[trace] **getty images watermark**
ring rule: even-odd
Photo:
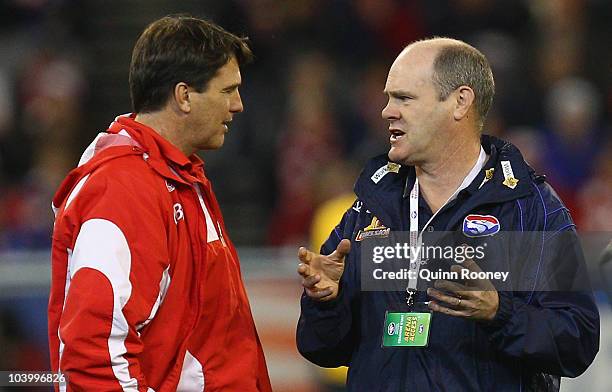
[[[444,260],[451,260],[458,264],[462,264],[467,260],[478,262],[485,258],[486,245],[471,246],[466,244],[455,246],[428,245],[424,244],[415,247],[406,242],[391,245],[377,245],[372,248],[372,263],[381,264],[386,261],[401,262],[408,267],[387,271],[381,267],[372,270],[372,277],[376,280],[398,279],[403,280],[419,278],[428,281],[441,279],[450,280],[480,280],[485,279],[506,281],[509,275],[509,271],[502,272],[496,271],[476,271],[465,268],[459,271],[445,271],[440,268],[434,271],[427,267],[415,269],[414,264],[418,261],[421,266],[426,266],[431,259]]]
[[[362,235],[359,239],[361,254],[360,266],[361,286],[362,291],[404,291],[410,279],[417,279],[419,291],[429,287],[437,280],[450,280],[477,290],[492,289],[492,285],[482,285],[482,280],[488,280],[497,290],[520,291],[571,291],[590,290],[589,274],[593,278],[593,268],[603,248],[601,239],[596,246],[587,244],[594,236],[579,238],[575,232],[498,232],[491,236],[470,237],[461,232],[424,232],[419,246],[411,246],[410,233],[379,230],[368,236]]]

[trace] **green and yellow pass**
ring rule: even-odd
[[[386,312],[383,335],[383,347],[427,347],[431,320],[431,312]]]

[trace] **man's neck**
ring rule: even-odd
[[[188,151],[188,150],[180,138],[182,132],[179,132],[176,128],[178,121],[161,112],[157,112],[153,113],[138,113],[135,118],[136,121],[147,126],[152,129],[180,150],[187,156],[189,156],[195,151]]]
[[[480,154],[481,145],[477,139],[475,140],[464,140],[450,144],[432,160],[416,166],[416,173],[419,183],[420,191],[434,214],[442,207],[458,188],[477,162]]]

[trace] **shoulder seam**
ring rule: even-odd
[[[572,227],[574,228],[577,226],[573,223],[569,223],[564,226],[560,228],[554,232],[550,232],[552,233],[544,240],[547,242],[554,237],[560,233],[564,231],[568,231],[568,229]]]
[[[547,216],[551,215],[562,210],[566,210],[569,211],[568,207],[562,206],[554,210],[547,213]]]
[[[537,282],[539,278],[540,271],[542,263],[544,251],[545,236],[547,221],[547,211],[543,196],[538,186],[532,180],[532,184],[536,189],[540,198],[541,203],[544,210],[543,219],[544,217],[544,223],[542,233],[542,241],[540,255],[536,272],[533,284],[533,287],[529,296],[527,300],[527,304],[530,304],[534,294]]]
[[[517,204],[519,209],[520,223],[521,232],[525,231],[524,230],[523,219],[523,212],[521,204],[519,199],[516,199]]]

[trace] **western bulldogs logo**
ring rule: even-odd
[[[475,237],[492,236],[500,231],[500,225],[499,221],[496,217],[489,215],[480,215],[472,214],[465,217],[463,223],[463,234],[468,237],[474,238]]]

